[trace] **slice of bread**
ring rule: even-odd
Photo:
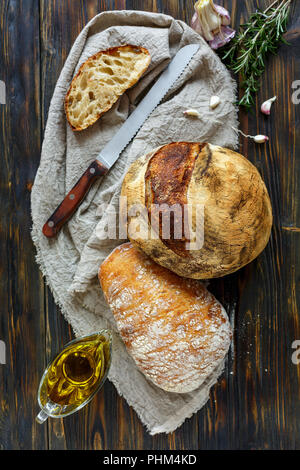
[[[150,55],[147,49],[139,46],[129,45],[124,45],[99,52],[87,60],[80,68],[77,74],[72,81],[71,85],[65,99],[65,110],[68,121],[73,130],[78,131],[84,130],[93,124],[106,112],[110,109],[122,94],[136,83],[147,69],[151,61]]]

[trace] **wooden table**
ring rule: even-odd
[[[299,293],[300,208],[298,203],[300,195],[300,106],[292,103],[292,82],[300,79],[300,1],[293,1],[292,15],[287,36],[291,46],[282,45],[277,56],[270,57],[255,107],[267,98],[277,95],[278,100],[270,117],[266,118],[258,111],[251,114],[240,113],[241,128],[248,134],[267,134],[270,138],[269,144],[260,146],[241,138],[241,150],[259,169],[269,190],[274,211],[274,224],[270,244],[258,259],[234,275],[213,282],[213,291],[235,321],[233,345],[228,358],[228,366],[220,381],[211,391],[211,399],[201,411],[188,420],[173,434],[150,437],[134,412],[117,393],[109,381],[88,407],[63,420],[51,420],[45,425],[37,425],[34,418],[38,410],[36,397],[39,380],[47,362],[72,336],[72,331],[59,312],[35,262],[35,251],[31,240],[30,193],[39,162],[42,140],[50,101],[56,81],[73,42],[86,23],[100,11],[115,9],[131,9],[164,12],[189,23],[193,12],[193,0],[59,0],[2,0],[0,4],[0,79],[7,84],[7,105],[0,105],[1,192],[0,295],[1,302],[0,339],[6,343],[6,364],[0,366],[0,449],[291,449],[300,448],[300,366],[292,362],[292,341],[300,340]],[[270,1],[218,1],[231,10],[234,25],[244,21],[257,5],[266,6]]]

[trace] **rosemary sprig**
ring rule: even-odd
[[[276,0],[267,9],[263,11],[259,9],[251,15],[247,23],[241,25],[240,30],[236,36],[229,44],[222,58],[228,67],[235,73],[241,75],[241,86],[245,93],[238,104],[249,110],[254,103],[254,97],[259,88],[259,80],[265,69],[265,64],[266,58],[269,53],[276,54],[280,43],[286,43],[283,37],[284,32],[286,31],[290,8],[291,0]]]

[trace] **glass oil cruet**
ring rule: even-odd
[[[38,392],[38,402],[41,410],[36,419],[38,423],[43,423],[49,417],[59,418],[64,417],[77,411],[91,401],[94,396],[102,386],[107,377],[111,361],[111,349],[112,339],[111,332],[107,330],[102,330],[96,333],[78,338],[68,343],[61,352],[60,351],[46,369],[41,380]]]

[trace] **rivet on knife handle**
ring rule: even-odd
[[[51,238],[55,237],[62,227],[73,214],[83,200],[93,182],[99,177],[105,175],[109,170],[102,163],[97,160],[95,160],[88,168],[52,215],[45,224],[43,228],[43,233],[46,237]]]

